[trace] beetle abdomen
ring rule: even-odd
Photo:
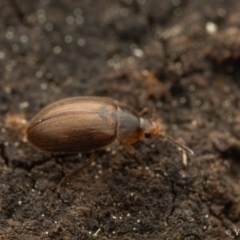
[[[117,107],[115,103],[109,99],[106,98],[80,97],[71,98],[56,102],[43,109],[39,114],[37,114],[31,122],[27,132],[27,138],[34,146],[42,150],[50,152],[68,152],[72,153],[93,151],[106,146],[113,142],[116,138],[117,134],[117,113],[116,111]]]

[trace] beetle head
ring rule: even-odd
[[[140,118],[140,132],[139,137],[142,138],[148,138],[158,135],[160,131],[160,125],[156,122],[151,119],[148,119]]]
[[[153,120],[153,117],[152,119],[148,119],[140,118],[140,130],[139,137],[142,138],[149,138],[157,135],[161,137],[165,138],[179,147],[188,154],[190,155],[194,155],[193,151],[184,145],[179,143],[171,138],[162,133],[160,133],[160,124]]]

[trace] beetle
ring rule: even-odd
[[[73,97],[60,100],[53,103],[47,106],[43,109],[31,120],[27,130],[27,139],[32,145],[41,150],[52,153],[65,153],[92,152],[85,165],[75,171],[68,174],[61,180],[60,185],[65,179],[78,172],[95,160],[97,156],[98,150],[107,146],[117,140],[124,146],[128,154],[140,165],[140,163],[136,157],[133,147],[130,145],[142,138],[149,138],[157,135],[165,138],[177,145],[188,154],[193,155],[193,151],[187,147],[179,143],[160,132],[160,124],[152,119],[143,118],[140,114],[130,107],[125,104],[107,97],[94,97]]]

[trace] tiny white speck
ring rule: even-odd
[[[205,26],[206,31],[210,34],[211,34],[215,33],[218,29],[218,26],[213,22],[207,22]]]
[[[72,36],[68,35],[66,35],[64,40],[65,40],[66,43],[71,43],[73,39]]]
[[[121,58],[120,57],[118,54],[115,54],[112,59],[113,59],[113,60],[115,63],[120,61]]]
[[[68,76],[66,79],[67,82],[70,83],[73,81],[72,77]]]
[[[135,43],[131,43],[133,44],[130,44],[130,49],[133,50],[137,48],[137,45]]]
[[[11,64],[7,64],[6,66],[6,70],[9,71],[11,71],[13,66]]]
[[[225,108],[229,107],[231,105],[231,101],[229,100],[225,100],[224,102],[223,100],[222,106]]]
[[[158,108],[161,108],[163,106],[163,102],[162,101],[158,101],[156,105],[157,105]]]
[[[45,11],[42,9],[38,9],[37,11],[37,15],[45,15]]]
[[[226,14],[226,10],[222,8],[221,8],[217,10],[217,13],[219,17],[224,17]]]
[[[7,87],[4,89],[7,94],[8,92],[8,94],[12,92],[12,89],[9,87]]]
[[[46,20],[46,18],[44,10],[40,9],[37,11],[37,16],[39,24],[40,23],[44,23]]]
[[[22,35],[20,38],[21,42],[23,43],[27,43],[28,41],[28,36],[26,35]]]
[[[9,146],[9,143],[8,142],[4,142],[4,146]]]
[[[18,147],[19,146],[19,142],[15,142],[14,145],[14,146]]]
[[[63,49],[59,46],[55,46],[53,49],[53,52],[57,54],[59,54],[62,50]]]
[[[46,83],[42,83],[41,85],[41,89],[44,90],[48,89],[47,88],[47,84]]]
[[[176,8],[174,11],[174,15],[177,17],[181,16],[182,14],[182,9],[180,8]]]
[[[143,51],[140,49],[134,49],[133,52],[134,56],[138,57],[139,58],[143,57],[144,55]]]
[[[19,121],[23,124],[26,124],[27,122],[27,120],[26,119],[22,119]]]
[[[172,104],[173,107],[176,107],[178,104],[179,103],[175,100],[173,100],[171,104]]]
[[[51,23],[46,23],[45,28],[47,31],[52,31],[53,29],[53,24]]]
[[[149,75],[149,71],[145,69],[146,70],[142,70],[144,71],[142,72],[144,76],[148,76]]]
[[[82,14],[82,10],[79,8],[75,8],[73,13],[74,13],[75,16],[78,16]]]
[[[185,97],[181,97],[180,99],[180,103],[184,104],[185,102],[186,104],[187,100]]]
[[[227,119],[227,123],[232,123],[233,122],[233,118],[229,116]]]
[[[39,78],[41,78],[43,76],[43,72],[40,70],[36,72],[36,76]]]
[[[47,74],[46,72],[46,77],[47,79],[51,79],[52,78],[52,74],[48,72]]]
[[[42,214],[41,216],[44,217],[46,215]]]
[[[212,121],[211,123],[210,121],[210,126],[212,127],[216,127],[214,126],[216,125],[214,121]]]
[[[85,40],[81,38],[79,40],[78,38],[77,44],[82,47],[83,46],[85,45]]]
[[[15,27],[11,26],[10,25],[7,29],[7,31],[11,32],[15,32]]]
[[[117,219],[117,217],[116,216],[112,216],[113,219]]]
[[[127,61],[129,61],[127,62],[131,64],[135,62],[135,61],[134,57],[128,57]]]
[[[9,30],[6,34],[6,38],[9,40],[13,38],[14,34],[13,32],[9,32]]]
[[[124,8],[120,10],[120,13],[122,17],[127,17],[129,14],[129,10],[125,8]]]
[[[114,65],[114,61],[111,59],[110,59],[107,61],[108,65],[112,67]]]
[[[206,213],[205,218],[209,218],[209,215],[207,214]]]
[[[18,201],[18,202],[19,207],[22,203],[21,201]]]
[[[4,52],[0,52],[0,59],[3,59],[5,57],[5,53]]]
[[[194,91],[196,90],[196,86],[194,85],[190,85],[189,88],[189,90],[193,92]]]
[[[196,101],[195,99],[195,104],[196,106],[200,106],[202,102],[201,100],[197,99]]]
[[[30,105],[29,104],[28,102],[23,102],[19,104],[19,107],[22,109],[26,108]]]
[[[114,150],[110,153],[113,155],[117,154],[116,153],[116,151]]]
[[[69,24],[69,25],[74,23],[74,19],[73,16],[67,16],[66,19],[67,24]]]
[[[13,44],[12,48],[14,52],[15,51],[18,51],[19,49],[19,45],[17,44]]]
[[[76,17],[76,22],[78,25],[82,25],[84,23],[84,19],[83,16],[80,15]]]
[[[48,232],[45,232],[46,235],[48,235]]]
[[[115,234],[117,232],[113,231],[112,234]]]
[[[194,120],[191,122],[192,126],[196,126],[197,125],[197,121],[195,120]]]
[[[177,70],[178,69],[182,69],[182,63],[181,62],[177,62],[176,65]]]
[[[130,213],[129,214],[128,212],[127,217],[130,217]]]

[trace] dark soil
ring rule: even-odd
[[[236,0],[204,0],[200,1],[176,0],[117,0],[40,0],[34,1],[0,0],[0,197],[0,239],[104,239],[135,239],[139,240],[172,239],[183,240],[218,239],[240,239],[240,67],[240,2]],[[172,144],[160,138],[142,140],[134,144],[138,157],[148,171],[144,175],[118,142],[102,151],[95,163],[64,183],[59,194],[55,193],[57,184],[65,174],[81,166],[90,154],[52,156],[37,150],[27,143],[23,135],[25,126],[24,119],[28,121],[47,104],[67,96],[107,96],[125,103],[139,111],[145,107],[156,108],[157,119],[162,122],[164,131],[170,136],[193,149],[196,156],[187,157]]]

